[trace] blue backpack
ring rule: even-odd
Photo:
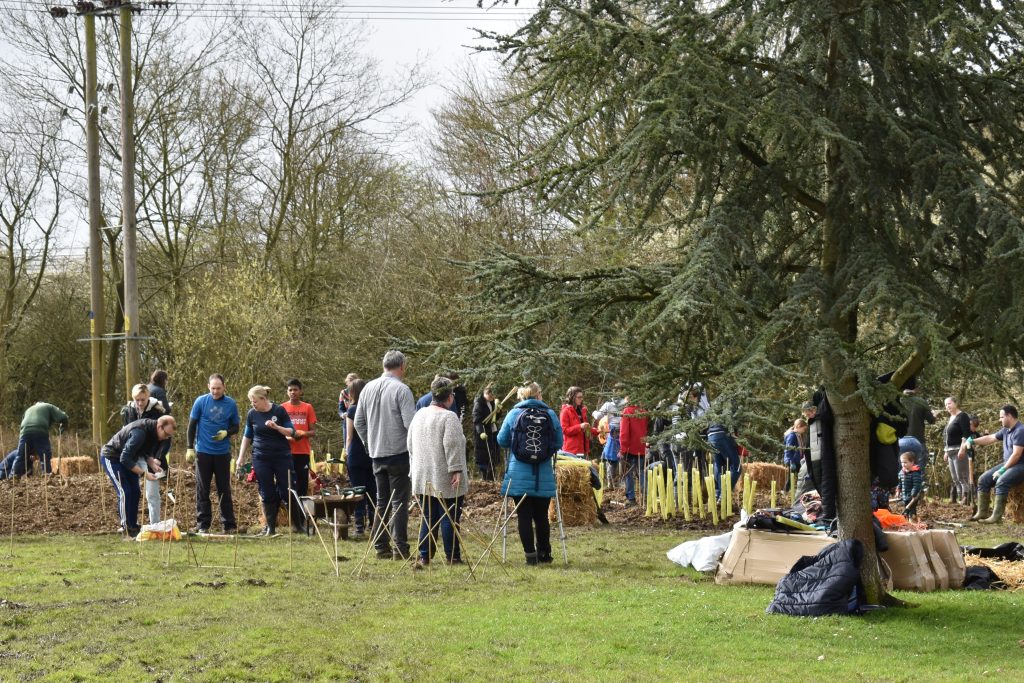
[[[538,464],[548,461],[557,451],[554,427],[548,410],[535,407],[525,407],[517,417],[513,430],[511,442],[511,450],[515,458],[523,463]]]

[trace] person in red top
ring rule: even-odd
[[[589,450],[590,438],[597,435],[597,429],[590,424],[588,411],[583,404],[583,389],[573,385],[568,390],[560,412],[560,423],[563,431],[564,439],[562,450],[569,453],[589,458]]]
[[[626,462],[625,483],[625,493],[627,500],[631,503],[636,503],[635,492],[634,475],[639,476],[641,490],[646,489],[645,470],[646,440],[648,433],[648,417],[637,406],[630,403],[628,395],[625,399],[627,407],[623,410],[619,433],[620,445],[620,455]]]
[[[306,496],[308,489],[311,448],[310,437],[315,436],[315,427],[317,420],[313,406],[301,400],[303,395],[303,387],[300,380],[293,378],[287,382],[287,391],[289,399],[283,406],[290,418],[295,431],[294,437],[288,437],[294,462],[296,477],[293,487],[300,496]]]

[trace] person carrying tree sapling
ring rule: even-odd
[[[223,531],[228,534],[236,532],[237,526],[234,513],[231,492],[230,452],[231,447],[229,438],[239,431],[240,419],[235,399],[226,394],[224,378],[219,374],[211,374],[208,380],[208,393],[197,398],[191,408],[187,433],[186,461],[196,465],[196,481],[197,533],[208,533],[212,518],[210,501],[210,481],[215,479],[220,503],[219,507]]]
[[[245,420],[245,427],[236,464],[239,469],[245,462],[247,453],[252,445],[252,461],[266,520],[262,535],[271,536],[276,534],[277,515],[282,504],[288,505],[291,515],[290,521],[293,531],[304,533],[302,523],[304,516],[295,500],[289,504],[289,487],[296,477],[289,436],[294,438],[296,431],[286,410],[269,399],[270,387],[258,385],[250,388],[248,395],[251,406]]]
[[[1000,421],[1002,428],[993,434],[979,437],[967,437],[959,448],[958,458],[965,459],[967,449],[992,444],[998,441],[1002,442],[1002,463],[986,471],[978,480],[978,501],[977,512],[970,520],[990,524],[999,523],[1003,516],[1009,492],[1024,481],[1024,425],[1019,421],[1017,407],[1008,403],[1000,409]],[[991,499],[991,491],[995,489],[994,504]],[[991,516],[986,517],[992,504]]]
[[[160,466],[160,458],[165,455],[177,425],[173,417],[164,415],[156,420],[150,419],[138,420],[122,427],[101,449],[100,463],[114,488],[118,503],[118,513],[122,531],[130,538],[136,537],[141,528],[138,522],[138,511],[140,495],[139,477],[143,477],[148,481],[155,481],[164,473]]]

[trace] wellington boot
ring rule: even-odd
[[[979,520],[984,524],[996,524],[1001,522],[1004,513],[1007,500],[1007,495],[996,495],[994,499],[992,515],[990,517]]]
[[[538,556],[536,552],[531,553],[526,553],[525,556],[527,565],[538,565]]]
[[[266,520],[266,527],[265,531],[267,536],[272,536],[276,534],[276,527],[278,506],[275,503],[270,505],[263,503],[263,509]]]
[[[980,521],[986,518],[990,513],[990,492],[986,491],[978,491],[977,495],[978,501],[977,508],[977,512],[971,517],[971,521]]]

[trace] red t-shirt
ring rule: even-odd
[[[294,405],[289,401],[285,401],[282,405],[288,414],[295,429],[304,432],[313,428],[317,421],[313,405],[300,401],[299,405]],[[309,455],[311,450],[309,437],[296,438],[290,442],[292,455]]]

